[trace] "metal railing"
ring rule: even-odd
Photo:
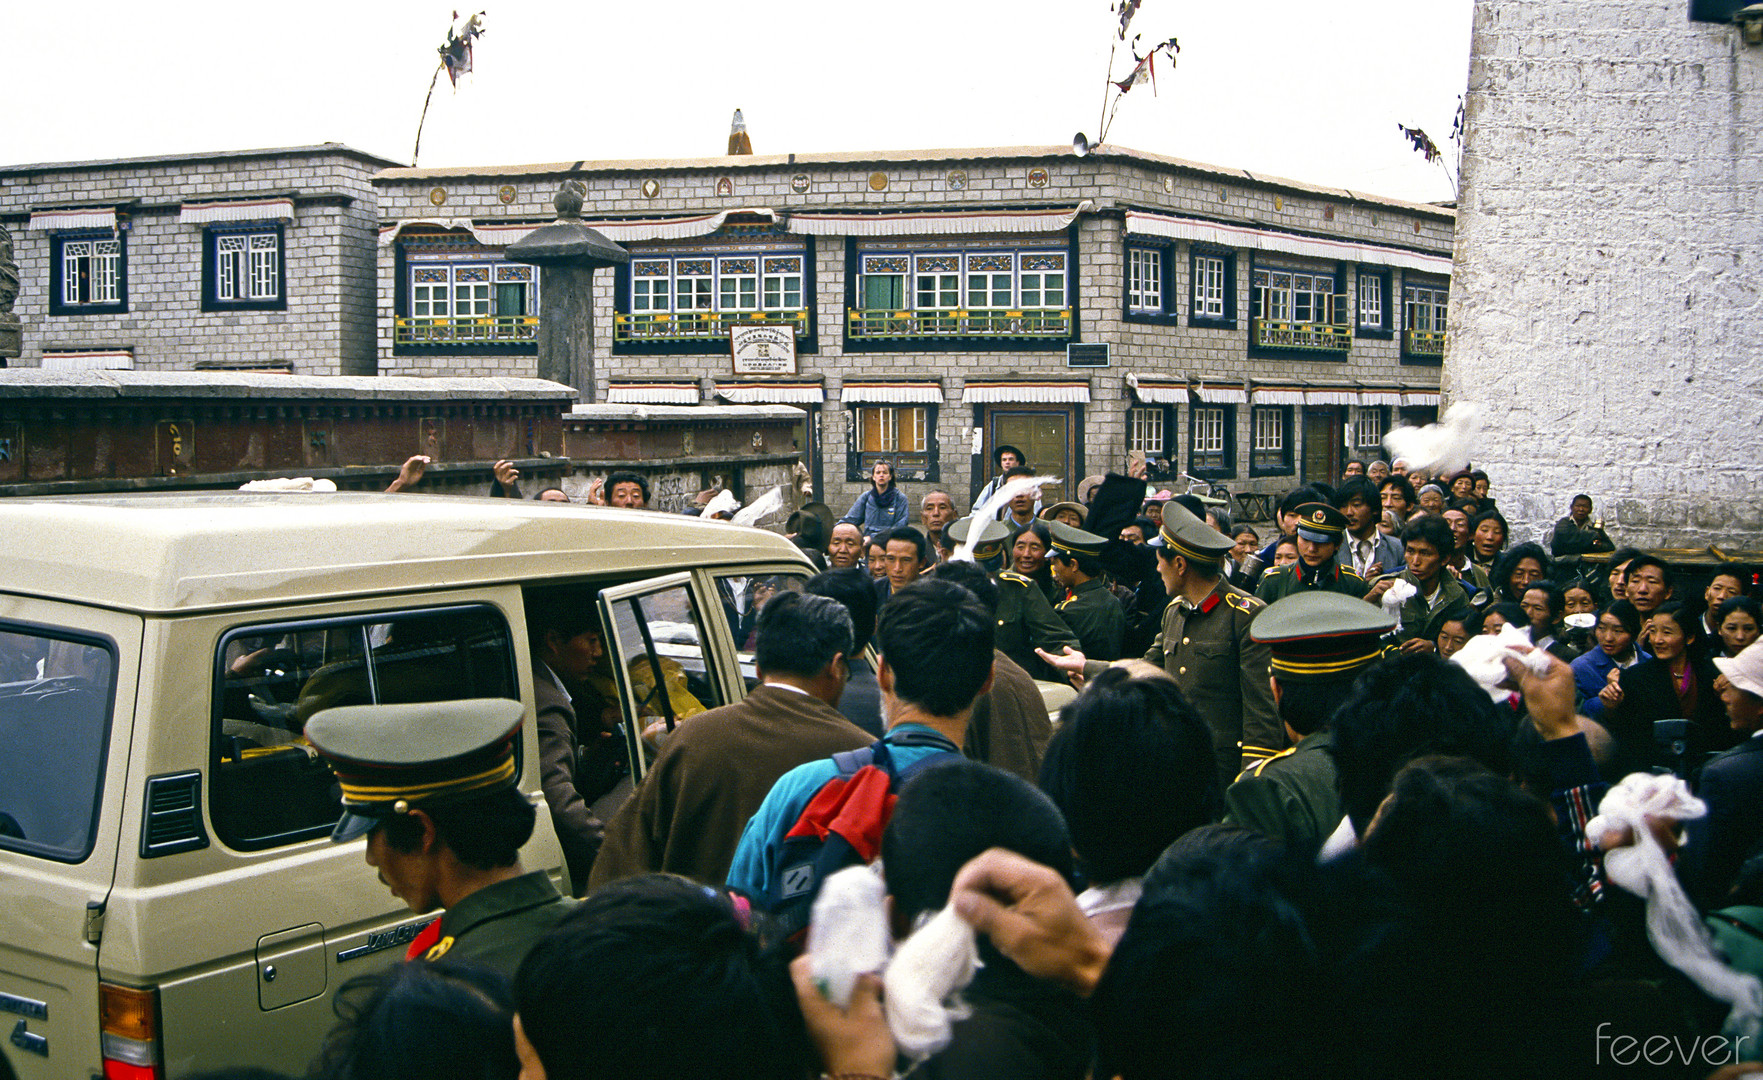
[[[467,345],[501,343],[527,344],[536,342],[537,316],[444,316],[440,317],[397,317],[394,322],[394,343],[398,345]]]
[[[1434,357],[1442,357],[1445,351],[1447,332],[1441,331],[1406,330],[1405,335],[1405,351],[1411,355]]]
[[[920,310],[852,309],[848,311],[848,331],[851,338],[882,339],[955,338],[1054,338],[1069,337],[1072,324],[1071,309]]]
[[[1348,326],[1329,323],[1307,323],[1268,319],[1253,319],[1253,342],[1258,347],[1334,352],[1345,352],[1349,350],[1352,332]]]
[[[747,312],[719,312],[705,311],[618,313],[614,318],[614,341],[707,340],[728,337],[731,325],[772,323],[793,324],[797,336],[806,335],[808,326],[808,312],[804,309],[789,311]]]

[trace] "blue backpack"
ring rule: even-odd
[[[774,872],[762,898],[778,938],[792,938],[807,930],[813,900],[828,876],[849,866],[866,864],[876,857],[900,787],[923,769],[962,755],[951,740],[934,732],[910,730],[890,734],[867,747],[831,756],[839,773],[819,789],[792,826],[779,849]],[[890,747],[932,747],[941,752],[923,756],[904,768],[896,768]]]

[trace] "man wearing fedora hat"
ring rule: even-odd
[[[517,787],[514,749],[524,710],[520,701],[484,698],[427,703],[346,706],[318,711],[305,725],[305,736],[333,771],[341,791],[344,811],[330,838],[336,843],[367,837],[366,860],[392,892],[418,914],[443,911],[411,944],[406,959],[464,958],[511,976],[531,947],[576,906],[560,894],[544,871],[526,872],[519,860],[519,849],[531,836],[537,811]]]
[[[1295,509],[1298,562],[1289,566],[1275,568],[1265,575],[1256,591],[1256,597],[1271,603],[1301,591],[1318,590],[1340,593],[1355,598],[1363,598],[1368,590],[1366,581],[1350,569],[1341,566],[1336,558],[1348,521],[1343,512],[1324,502],[1309,502]]]

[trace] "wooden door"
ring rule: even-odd
[[[1053,409],[1036,410],[994,410],[990,413],[986,457],[988,465],[995,457],[995,448],[1000,445],[1012,445],[1023,451],[1029,464],[1040,474],[1059,477],[1063,484],[1044,488],[1043,502],[1049,503],[1071,499],[1078,479],[1071,476],[1075,457],[1071,441],[1074,425],[1070,409]]]
[[[1319,481],[1333,485],[1343,467],[1342,456],[1342,427],[1341,410],[1337,407],[1305,409],[1303,418],[1302,479],[1306,484]]]

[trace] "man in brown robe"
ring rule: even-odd
[[[713,886],[723,883],[743,829],[780,775],[808,761],[867,746],[873,739],[846,719],[836,708],[846,680],[853,633],[851,620],[843,605],[826,597],[784,591],[767,603],[758,618],[755,661],[761,683],[742,701],[691,717],[677,726],[632,796],[606,826],[605,839],[589,879],[589,890],[622,878],[652,872],[676,873]]]

